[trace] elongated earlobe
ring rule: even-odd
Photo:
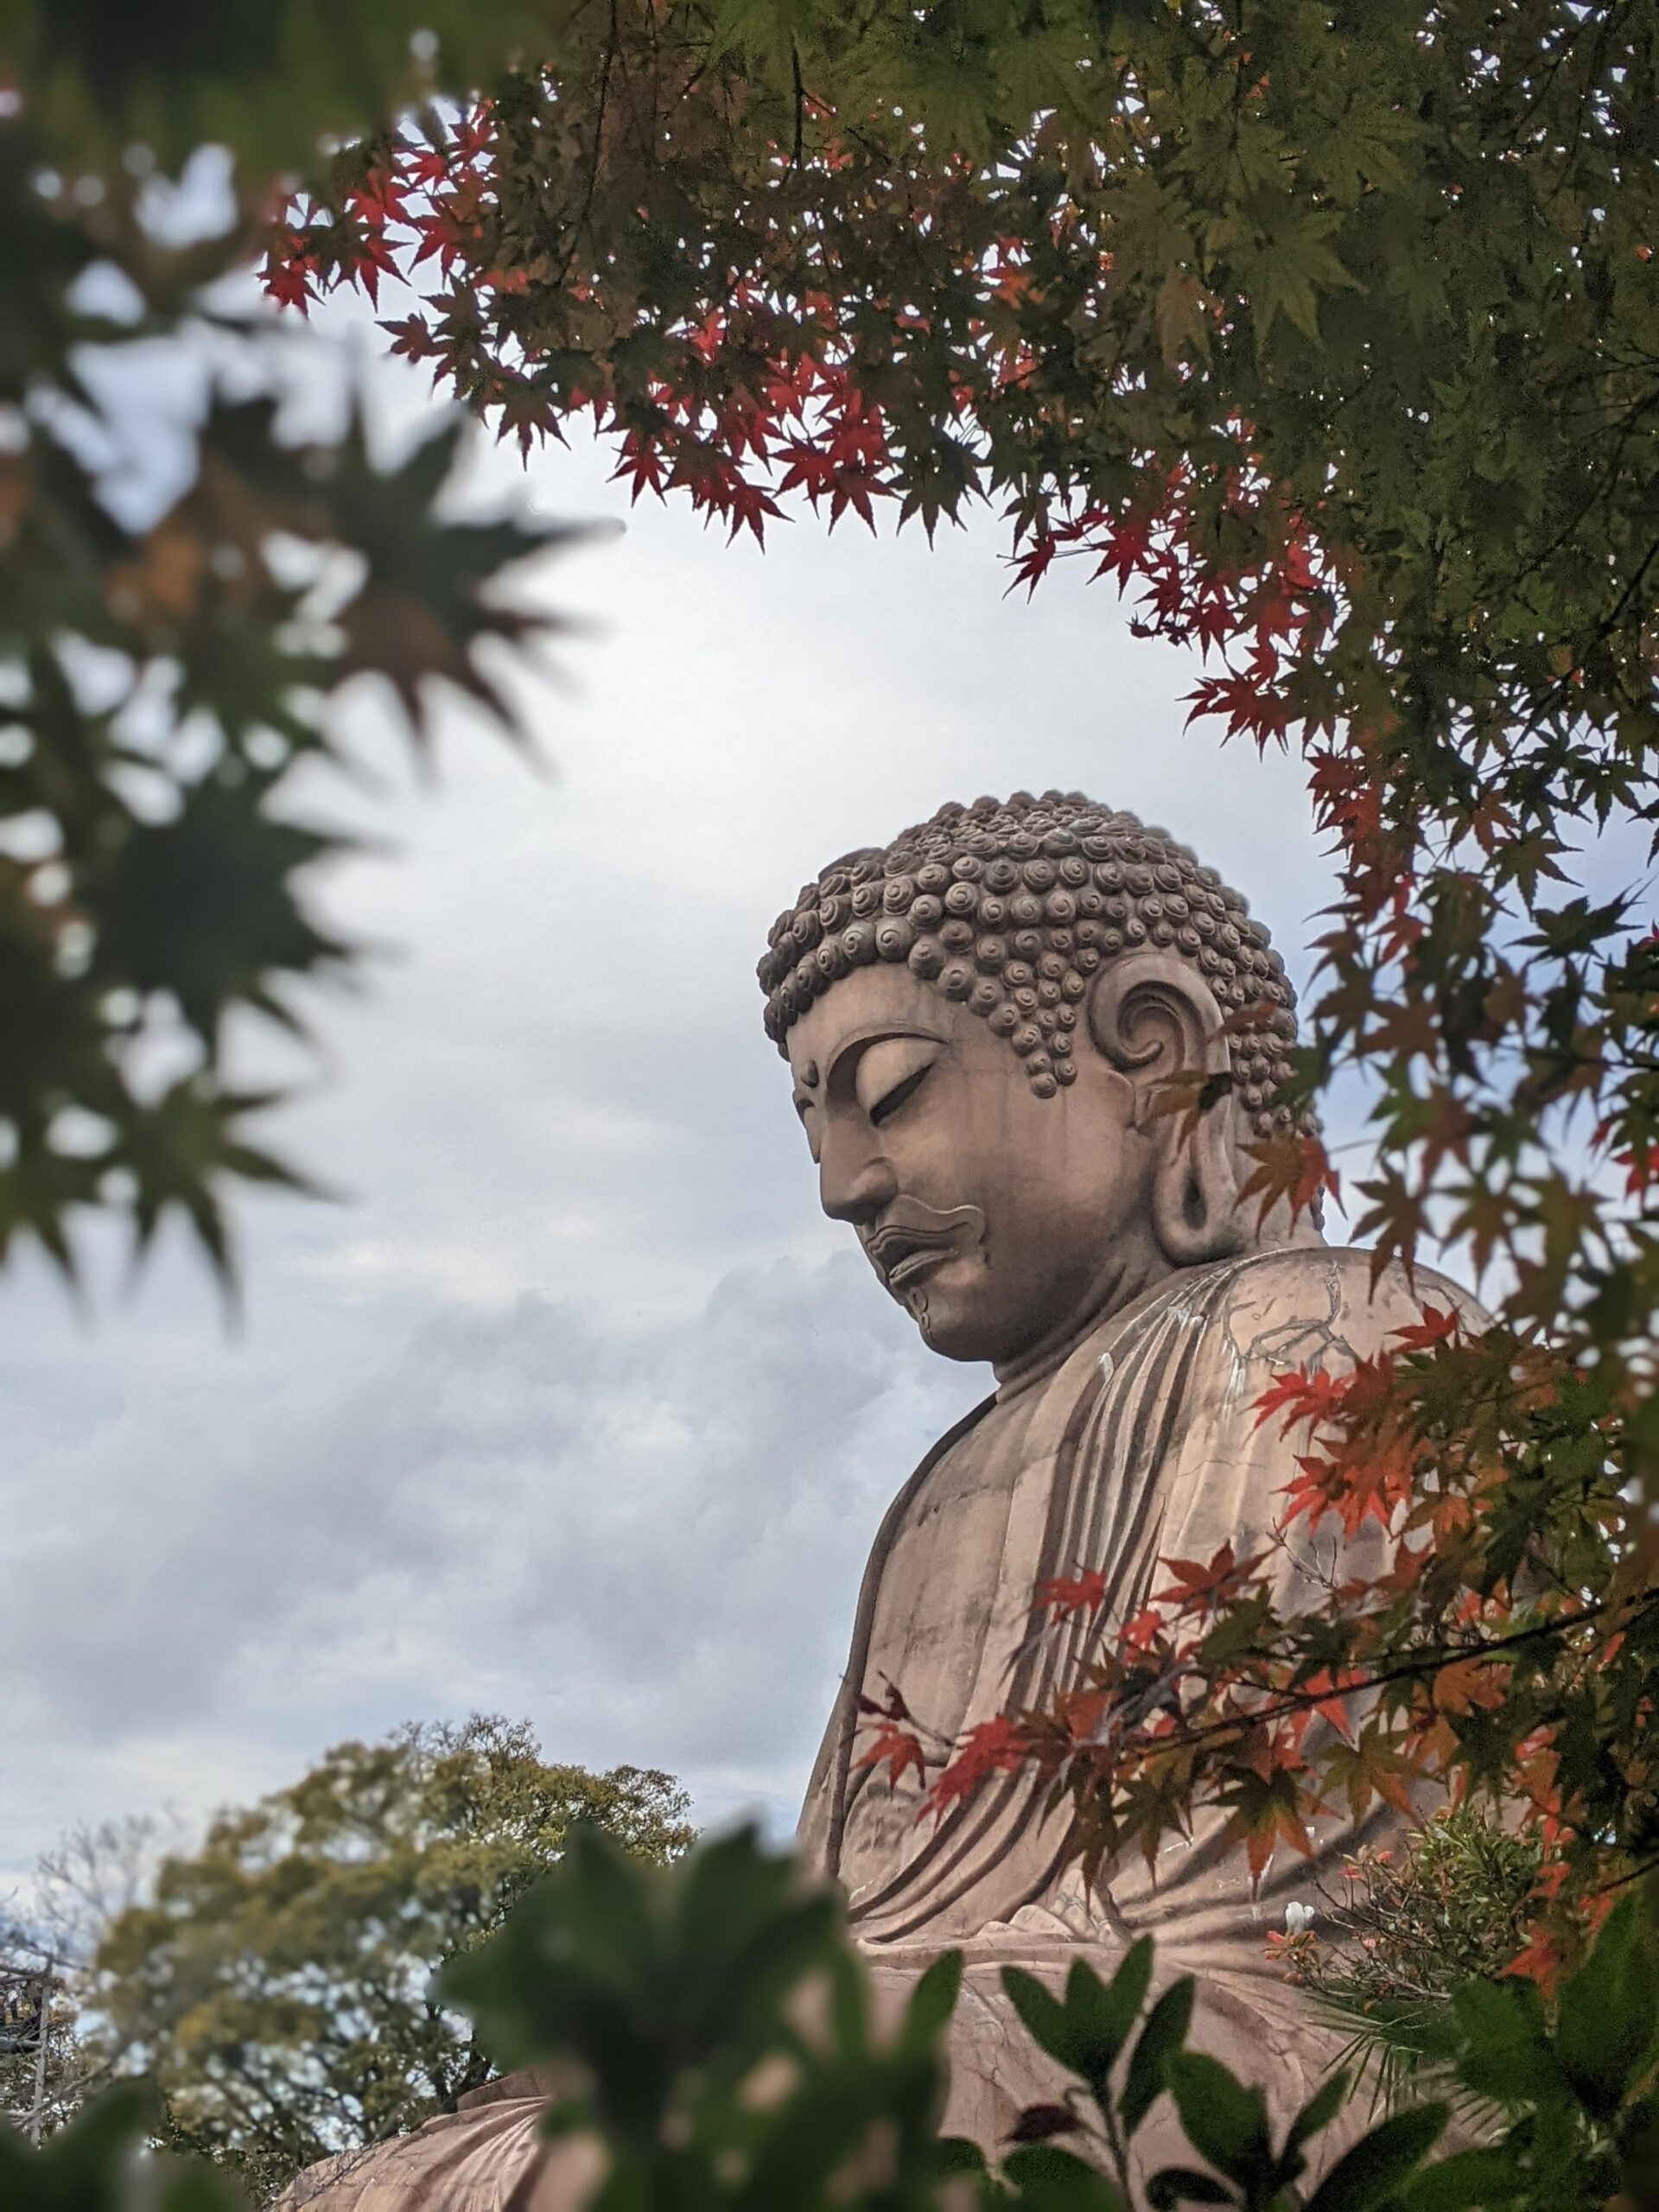
[[[1092,1039],[1107,1060],[1134,1083],[1137,1095],[1137,1122],[1158,1148],[1152,1194],[1155,1232],[1168,1259],[1178,1266],[1191,1266],[1231,1255],[1243,1249],[1249,1240],[1237,1208],[1238,1184],[1235,1152],[1236,1104],[1230,1092],[1198,1113],[1177,1109],[1197,1102],[1171,1084],[1177,1077],[1195,1076],[1201,1084],[1230,1071],[1229,1047],[1220,1007],[1192,964],[1176,957],[1150,950],[1121,955],[1103,972],[1090,997],[1089,1014]]]
[[[1237,1205],[1238,1187],[1232,1137],[1233,1104],[1230,1097],[1209,1111],[1186,1141],[1169,1140],[1157,1167],[1153,1194],[1156,1234],[1167,1256],[1178,1264],[1193,1265],[1232,1255],[1246,1248],[1249,1239]]]

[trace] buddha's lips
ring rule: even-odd
[[[903,1198],[895,1201],[884,1221],[864,1236],[865,1249],[888,1287],[897,1290],[943,1259],[984,1242],[985,1219],[979,1209],[968,1205],[943,1212]]]

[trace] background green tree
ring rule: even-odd
[[[82,2015],[88,1965],[105,1928],[146,1895],[153,1867],[180,1836],[172,1820],[152,1813],[79,1826],[38,1858],[26,1916],[0,1926],[0,1962],[30,1969],[47,1965],[53,1983],[43,2107],[38,2116],[39,2133],[48,2135],[66,2124],[89,2097],[109,2084],[116,2055],[110,2044],[86,2035]],[[0,2110],[19,2125],[35,2108],[38,2072],[34,2051],[0,2056]]]
[[[623,1766],[602,1774],[545,1761],[528,1727],[476,1715],[460,1727],[410,1725],[379,1744],[341,1744],[292,1786],[214,1818],[200,1847],[162,1856],[137,1897],[96,1927],[78,1986],[86,2057],[119,2074],[143,2073],[161,2096],[165,2140],[209,2152],[265,2195],[313,2160],[415,2127],[488,2079],[493,2067],[466,2019],[436,1993],[440,1970],[496,1930],[522,1895],[560,1858],[573,1822],[586,1821],[639,1861],[663,1865],[681,1856],[692,1839],[685,1795],[666,1774]]]
[[[83,2102],[84,2094],[97,2081],[96,2062],[91,2059],[79,2032],[79,2013],[50,1963],[28,1945],[16,1945],[0,1936],[0,1972],[46,1974],[46,2047],[43,2080],[32,2037],[9,2036],[0,2042],[0,2113],[42,2134],[54,2130]],[[31,2000],[29,1984],[10,1986],[26,2006]]]
[[[298,772],[350,756],[341,709],[354,678],[377,677],[418,741],[442,693],[461,694],[485,719],[516,729],[505,670],[556,620],[512,598],[516,563],[569,541],[571,531],[520,518],[457,512],[452,496],[464,425],[452,418],[398,460],[379,455],[347,393],[335,429],[302,442],[285,427],[281,401],[296,379],[344,377],[327,345],[277,347],[248,274],[279,171],[317,162],[321,136],[372,130],[439,86],[503,65],[513,11],[349,0],[341,8],[3,3],[0,22],[0,1259],[24,1236],[71,1268],[73,1218],[90,1208],[128,1217],[142,1249],[167,1215],[183,1216],[222,1273],[230,1266],[224,1197],[232,1182],[295,1180],[253,1132],[270,1098],[236,1077],[238,1027],[250,1014],[298,1029],[308,982],[352,969],[356,955],[318,917],[315,871],[344,848],[295,800]]]

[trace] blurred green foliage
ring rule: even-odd
[[[1628,1893],[1552,2005],[1524,1980],[1468,1980],[1446,2008],[1443,2046],[1452,2084],[1499,2108],[1489,2140],[1434,2157],[1449,2115],[1444,2101],[1408,2106],[1355,2137],[1350,2076],[1336,2071],[1287,2127],[1274,2128],[1262,2094],[1185,2041],[1194,1993],[1190,1977],[1158,1987],[1151,1941],[1134,1944],[1108,1984],[1079,1959],[1059,1991],[1015,1967],[1002,1980],[1025,2028],[1068,2080],[1055,2102],[1027,2110],[996,2163],[963,2142],[932,2139],[944,2101],[941,2039],[955,1997],[960,1963],[946,1954],[915,1983],[903,2021],[885,2034],[873,2025],[868,1983],[830,1897],[803,1887],[796,1868],[741,1834],[707,1844],[667,1874],[627,1862],[600,1837],[582,1835],[495,1941],[452,1969],[448,1984],[506,2065],[559,2060],[573,2087],[549,2119],[551,2137],[585,2138],[603,2176],[585,2202],[596,2212],[807,2212],[835,2203],[878,2212],[1018,2205],[1037,2212],[1157,2212],[1194,2203],[1272,2212],[1455,2212],[1463,2206],[1556,2212],[1619,2202],[1625,2212],[1659,2202],[1659,1928],[1640,1897]],[[1141,2162],[1136,2138],[1166,2097],[1192,2150],[1191,2164]],[[1345,2116],[1347,2147],[1335,2156],[1321,2139]]]
[[[365,131],[442,89],[461,92],[509,60],[525,41],[537,48],[575,11],[568,0],[494,0],[487,10],[453,0],[0,0],[0,46],[10,81],[24,88],[42,157],[56,162],[119,164],[139,144],[170,169],[205,143],[229,145],[246,165],[258,190],[287,174],[313,169],[324,140]]]
[[[550,2101],[544,2143],[516,2190],[528,2208],[581,2204],[597,2212],[1168,2212],[1185,2205],[1224,2205],[1240,2212],[1651,2212],[1659,2200],[1659,1936],[1650,1901],[1631,1891],[1613,1908],[1586,1960],[1550,2001],[1520,1978],[1467,1980],[1445,2006],[1440,2049],[1452,2088],[1493,2114],[1484,2137],[1438,2155],[1450,2112],[1446,2101],[1406,2105],[1370,2127],[1350,2109],[1351,2077],[1337,2070],[1287,2125],[1275,2127],[1262,2094],[1185,2040],[1195,1993],[1190,1977],[1160,1985],[1149,1939],[1131,1947],[1108,1982],[1077,1959],[1059,1990],[1015,1967],[1003,1970],[1009,2003],[1056,2069],[1057,2096],[1023,2113],[998,2158],[938,2133],[946,2087],[944,2039],[961,1979],[959,1955],[945,1953],[916,1980],[897,2021],[877,2022],[863,1962],[846,1936],[837,1900],[746,1832],[702,1844],[681,1863],[656,1867],[586,1826],[499,1932],[448,1967],[441,1997],[475,2019],[480,2044],[504,2067],[541,2065],[563,2086]],[[0,2212],[137,2212],[123,2178],[144,2115],[124,2090],[34,2155],[0,2134]],[[1147,2119],[1160,2109],[1191,2148],[1173,2163],[1141,2156]],[[220,2205],[220,2175],[200,2173],[165,2212]]]
[[[202,2161],[154,2152],[145,2139],[154,2112],[144,2091],[129,2085],[108,2093],[38,2152],[30,2150],[4,2126],[0,2124],[0,2212],[245,2212],[246,2200],[232,2180]]]
[[[1306,2147],[1342,2107],[1342,2086],[1316,2099],[1281,2139],[1272,2139],[1263,2101],[1211,2060],[1182,2050],[1194,1992],[1190,1979],[1176,1981],[1149,2005],[1154,1947],[1138,1942],[1108,1986],[1082,1961],[1073,1964],[1061,1997],[1017,1968],[1003,1976],[1026,2029],[1077,2083],[1067,2102],[1027,2111],[995,2170],[973,2144],[937,2136],[946,2086],[941,2038],[960,1986],[960,1955],[946,1953],[918,1978],[896,2028],[875,2025],[863,1966],[845,1936],[836,1901],[743,1832],[706,1845],[664,1879],[626,1860],[597,1835],[578,1834],[566,1859],[492,1944],[451,1971],[448,1984],[507,2064],[562,2059],[581,2086],[550,2115],[549,2133],[596,2142],[604,2176],[587,2201],[595,2212],[661,2212],[690,2205],[732,2212],[811,2212],[838,2204],[874,2212],[943,2212],[950,2205],[1020,2206],[1041,2212],[1120,2212],[1132,2199],[1157,2206],[1184,2202],[1179,2170],[1131,2179],[1133,2139],[1167,2090],[1196,2148],[1231,2185],[1198,2201],[1267,2208],[1307,2169]],[[1397,2172],[1408,2172],[1438,2135],[1444,2111],[1430,2107],[1401,2134]]]
[[[234,1077],[237,1022],[252,1014],[297,1028],[307,983],[356,959],[317,914],[313,879],[342,840],[307,819],[296,772],[345,756],[344,695],[353,677],[379,677],[418,740],[446,690],[513,731],[503,663],[558,623],[501,588],[519,562],[570,541],[572,531],[528,520],[462,516],[447,496],[461,456],[461,426],[448,421],[396,463],[375,458],[360,416],[346,409],[337,431],[301,444],[284,431],[270,325],[247,274],[280,170],[319,162],[321,136],[374,130],[406,102],[506,56],[511,11],[391,4],[114,6],[5,0],[0,10],[0,1259],[28,1236],[72,1269],[71,1222],[89,1207],[125,1214],[142,1248],[169,1212],[183,1216],[222,1274],[231,1267],[223,1198],[233,1181],[296,1182],[251,1128],[270,1100]],[[186,190],[170,189],[194,151],[211,142],[232,165],[219,208],[198,165]],[[296,366],[292,333],[282,347],[289,376],[340,374],[322,341]]]

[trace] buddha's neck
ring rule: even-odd
[[[1058,1325],[1029,1348],[1005,1362],[993,1363],[999,1399],[1006,1399],[1057,1370],[1086,1336],[1179,1270],[1154,1243],[1116,1248],[1091,1286],[1089,1294]]]

